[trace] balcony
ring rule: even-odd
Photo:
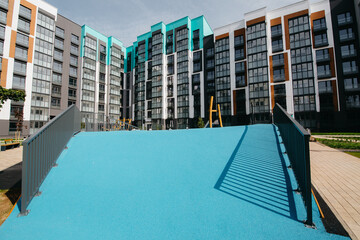
[[[331,71],[330,70],[327,70],[323,71],[318,71],[318,78],[321,79],[328,78],[332,77]]]
[[[338,20],[338,25],[340,26],[349,25],[347,24],[352,24],[353,22],[352,17],[350,16],[346,17],[343,18],[339,19]]]
[[[278,52],[283,51],[283,44],[273,44],[272,47],[272,52]]]
[[[358,73],[358,67],[356,66],[352,66],[354,67],[343,68],[343,72],[345,76],[346,75],[354,74]]]
[[[277,30],[272,30],[271,33],[271,37],[273,38],[282,36],[282,30],[280,29],[275,29]]]
[[[313,31],[316,32],[327,30],[326,24],[325,22],[323,23],[317,24],[313,26]]]
[[[321,55],[317,55],[316,58],[316,62],[320,63],[322,62],[326,62],[330,61],[330,57],[329,54],[325,54]]]
[[[340,35],[340,40],[341,42],[350,41],[355,39],[355,36],[353,32],[343,35]]]

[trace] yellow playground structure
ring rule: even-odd
[[[118,119],[114,122],[116,123],[108,124],[108,126],[103,126],[104,131],[113,131],[126,130],[130,130],[134,129],[134,126],[131,125],[132,119],[128,119],[122,118],[124,119]]]
[[[210,108],[209,121],[210,127],[211,129],[213,124],[212,119],[212,114],[218,112],[219,117],[219,121],[220,127],[223,127],[221,115],[220,105],[218,103],[217,105],[217,109],[213,110],[213,96],[211,96],[210,103]]]

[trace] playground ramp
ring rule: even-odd
[[[223,128],[162,131],[83,132],[78,134],[69,141],[68,148],[64,150],[57,161],[58,166],[52,169],[40,188],[42,194],[32,200],[28,207],[30,211],[27,216],[18,217],[20,206],[16,206],[10,216],[0,228],[0,239],[244,239],[345,239],[344,237],[328,234],[323,227],[316,204],[313,204],[313,210],[315,229],[304,226],[303,221],[307,215],[300,195],[292,191],[297,187],[292,171],[286,168],[287,158],[278,142],[276,128],[270,124]]]

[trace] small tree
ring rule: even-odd
[[[198,119],[198,123],[197,124],[198,128],[204,128],[205,125],[203,120],[200,116]]]
[[[23,110],[22,108],[20,109],[16,109],[15,112],[15,116],[17,119],[18,120],[16,124],[17,130],[15,139],[20,139],[20,136],[23,125]]]
[[[26,93],[22,90],[7,89],[0,86],[0,109],[1,109],[3,104],[4,104],[6,100],[21,101],[25,101]]]

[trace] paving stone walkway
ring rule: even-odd
[[[360,239],[360,159],[340,151],[315,142],[311,142],[310,145],[311,170],[312,178],[312,183],[315,188],[323,198],[347,231],[352,239]]]

